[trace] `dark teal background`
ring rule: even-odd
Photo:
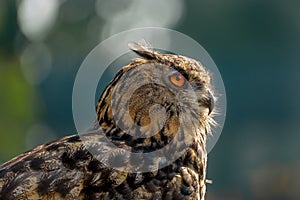
[[[227,200],[262,199],[279,200],[284,199],[293,200],[300,199],[300,93],[299,89],[300,81],[300,1],[255,0],[249,1],[232,0],[226,1],[221,0],[203,1],[189,0],[183,1],[184,9],[179,21],[167,27],[188,35],[199,42],[209,53],[219,68],[223,78],[227,94],[227,117],[223,132],[216,146],[209,155],[208,178],[213,180],[213,185],[208,185],[207,200],[221,199]],[[37,42],[27,38],[19,28],[17,3],[13,0],[2,0],[0,4],[0,163],[4,162],[16,155],[37,145],[64,135],[75,133],[75,129],[72,116],[72,89],[77,70],[85,57],[102,39],[96,34],[85,34],[91,25],[89,21],[94,20],[99,36],[105,23],[104,19],[96,16],[94,0],[68,0],[60,5],[55,23],[44,39]],[[51,53],[51,68],[44,79],[38,83],[33,83],[24,76],[21,60],[22,53],[27,46],[41,42]],[[43,60],[37,63],[34,69],[39,71],[43,64]],[[153,16],[158,11],[153,10]],[[84,12],[86,17],[80,17]]]

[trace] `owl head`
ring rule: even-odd
[[[215,99],[212,87],[210,73],[196,60],[183,56],[174,54],[160,53],[141,45],[137,43],[130,43],[129,48],[141,57],[133,60],[119,71],[104,91],[97,105],[97,118],[100,125],[104,130],[109,130],[113,127],[119,129],[114,133],[110,132],[106,134],[113,140],[124,141],[130,147],[132,151],[143,152],[153,151],[162,148],[170,143],[175,137],[184,143],[188,143],[192,144],[195,139],[200,137],[200,141],[205,141],[206,137],[210,130]]]

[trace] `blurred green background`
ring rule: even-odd
[[[227,117],[223,132],[216,146],[209,155],[208,178],[214,181],[212,185],[208,185],[207,199],[212,200],[220,199],[231,200],[257,199],[292,200],[300,199],[300,81],[300,1],[255,0],[249,1],[233,0],[225,1],[221,0],[203,1],[163,0],[130,0],[124,1],[115,0],[0,0],[0,164],[14,156],[39,144],[49,141],[58,137],[76,132],[72,116],[72,89],[77,70],[85,57],[97,44],[115,33],[135,27],[152,26],[166,27],[185,33],[199,42],[210,54],[216,63],[223,77],[227,93]]]

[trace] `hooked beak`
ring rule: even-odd
[[[208,91],[207,97],[204,102],[204,105],[207,106],[208,110],[209,109],[208,115],[210,115],[214,108],[215,104],[215,102],[214,97],[210,91]]]

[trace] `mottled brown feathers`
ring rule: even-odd
[[[187,199],[193,199],[204,200],[205,192],[207,157],[206,148],[206,136],[210,130],[212,119],[210,114],[214,103],[214,95],[212,89],[209,72],[197,61],[180,55],[162,54],[146,48],[135,43],[128,45],[134,51],[142,57],[134,60],[120,70],[104,91],[98,102],[96,109],[97,117],[95,127],[85,134],[65,137],[40,146],[23,154],[0,166],[0,200],[27,199],[79,199]],[[146,164],[152,167],[149,172],[133,172],[111,168],[110,164],[125,169],[134,166],[138,168],[145,164],[143,160],[134,160],[119,149],[137,153],[148,153],[163,149],[168,150],[168,146],[176,136],[178,140],[177,149],[184,148],[186,138],[191,138],[192,142],[186,149],[183,154],[167,166],[158,167],[166,161],[160,158],[150,157]],[[170,72],[180,73],[186,80],[188,85],[184,88],[177,87],[169,82],[168,76]],[[114,152],[109,152],[109,148],[102,142],[108,139],[118,148]],[[130,92],[131,87],[135,89]]]

